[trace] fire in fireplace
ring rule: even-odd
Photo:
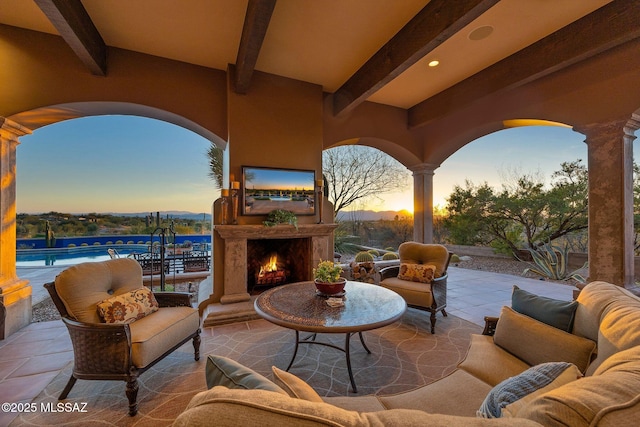
[[[247,240],[247,288],[250,293],[257,287],[268,287],[302,281],[310,280],[311,238],[292,238],[290,239],[257,239]]]
[[[277,253],[272,253],[267,261],[261,266],[256,278],[256,286],[273,285],[277,285],[285,283],[291,271],[286,270],[282,265],[282,263],[278,263]]]

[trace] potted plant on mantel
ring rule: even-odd
[[[293,225],[298,230],[297,217],[293,212],[286,210],[277,209],[270,212],[269,213],[266,220],[262,222],[266,227],[271,227],[275,226],[279,224],[286,224]]]
[[[346,279],[340,276],[343,270],[341,266],[331,261],[321,261],[316,268],[313,269],[314,282],[317,289],[321,294],[334,295],[343,292],[346,283]]]

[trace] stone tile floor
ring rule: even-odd
[[[30,403],[60,371],[65,366],[73,359],[72,347],[67,331],[60,320],[48,322],[33,323],[0,342],[0,403]],[[502,306],[510,305],[511,291],[514,284],[533,293],[563,300],[571,300],[574,287],[557,283],[548,282],[504,274],[450,267],[448,283],[447,313],[479,325],[484,325],[484,316],[498,316]],[[33,290],[33,303],[41,302],[48,295],[42,284],[52,280],[64,268],[41,268],[39,269],[18,269],[18,276],[30,280]],[[1,411],[0,416],[0,425],[8,425],[18,414]]]

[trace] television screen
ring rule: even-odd
[[[260,167],[245,167],[243,169],[243,189],[244,193],[243,208],[243,215],[265,215],[276,209],[288,210],[297,215],[315,215],[315,171],[309,170],[280,169]]]

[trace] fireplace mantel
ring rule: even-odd
[[[338,225],[332,222],[331,224],[299,224],[297,228],[291,225],[277,225],[269,228],[263,225],[214,225],[214,231],[223,247],[215,246],[214,252],[221,251],[223,255],[220,263],[223,268],[222,290],[219,303],[226,304],[248,301],[250,297],[247,291],[247,241],[257,239],[290,239],[305,238],[311,240],[309,258],[311,261],[306,281],[312,278],[312,267],[322,260],[333,259],[333,233]],[[214,282],[214,291],[217,286],[219,282]],[[218,267],[218,263],[214,267],[214,272]],[[220,258],[214,257],[214,261]]]
[[[256,239],[299,238],[331,235],[338,225],[336,224],[300,224],[297,228],[292,225],[286,225],[283,224],[270,227],[262,225],[215,225],[213,229],[224,239]]]

